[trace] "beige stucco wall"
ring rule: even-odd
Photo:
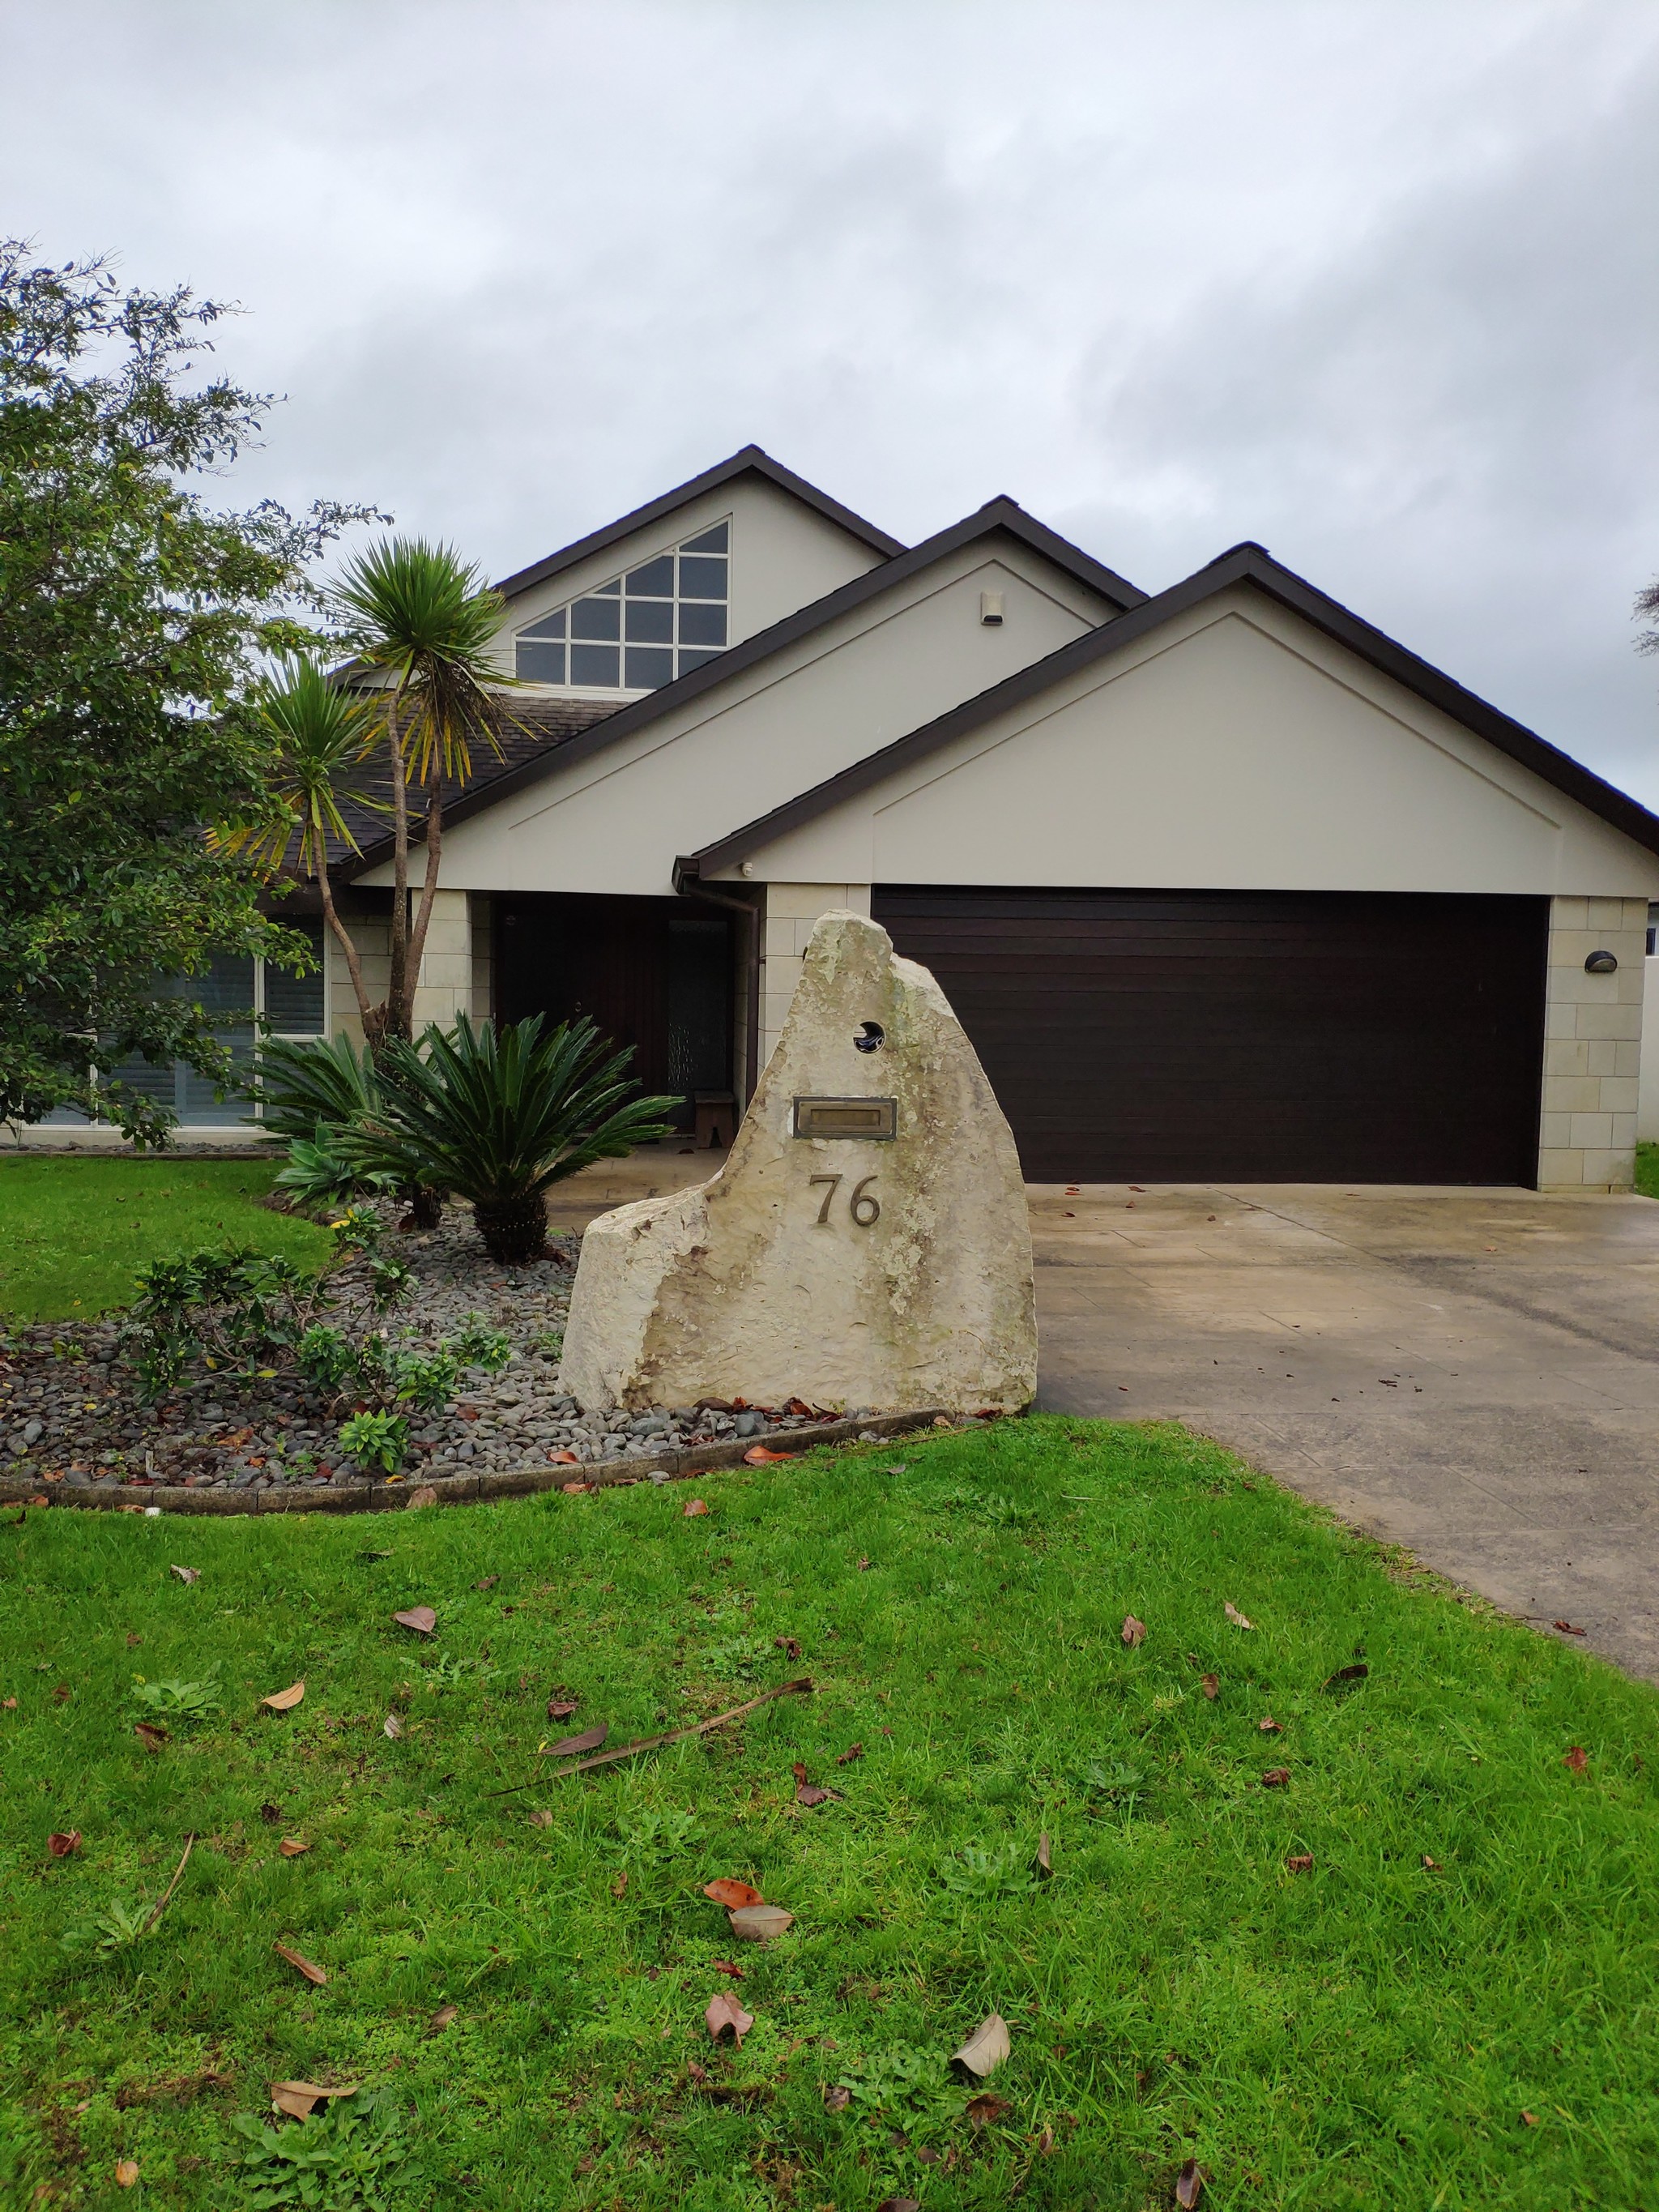
[[[1540,1188],[1627,1189],[1633,1181],[1642,1038],[1647,900],[1560,896],[1551,906],[1539,1170]],[[1620,965],[1611,975],[1586,974],[1583,962],[1596,949],[1612,951]]]
[[[754,877],[792,882],[822,881],[1490,892],[1659,897],[1659,858],[1248,586],[1105,658],[1064,685],[1006,714],[750,856]]]
[[[443,884],[472,890],[564,890],[665,895],[672,890],[673,860],[775,807],[1093,628],[1108,612],[1107,602],[1035,552],[1006,540],[968,545],[708,693],[446,830]],[[988,588],[1004,593],[1005,621],[1000,628],[981,623],[980,593]],[[845,880],[847,876],[805,871],[791,880]]]

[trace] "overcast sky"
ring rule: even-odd
[[[1659,6],[1652,0],[0,0],[0,228],[34,235],[50,257],[109,249],[134,282],[190,284],[246,307],[219,350],[240,378],[285,395],[265,447],[238,474],[246,493],[369,499],[504,574],[752,441],[893,532],[914,540],[1003,491],[1151,591],[1247,537],[1658,809],[1659,663],[1634,655],[1632,597],[1659,568]]]

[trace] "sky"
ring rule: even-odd
[[[1636,655],[1632,597],[1659,573],[1659,6],[1651,0],[0,0],[0,229],[35,238],[46,258],[107,251],[129,280],[240,302],[219,341],[220,366],[283,401],[222,496],[368,500],[504,575],[752,441],[877,523],[912,542],[1003,492],[1151,592],[1247,538],[1656,809],[1659,809],[1659,661]]]

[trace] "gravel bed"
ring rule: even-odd
[[[586,1411],[558,1386],[557,1358],[580,1239],[550,1237],[546,1260],[507,1269],[488,1258],[465,1206],[450,1206],[435,1232],[389,1237],[386,1247],[409,1261],[417,1281],[386,1321],[392,1337],[429,1349],[477,1314],[512,1340],[513,1357],[500,1370],[465,1370],[458,1397],[439,1415],[410,1414],[411,1452],[398,1476],[360,1468],[337,1445],[337,1430],[353,1408],[334,1405],[289,1371],[244,1386],[222,1375],[194,1374],[155,1407],[143,1407],[123,1354],[118,1321],[17,1326],[0,1340],[0,1478],[137,1492],[154,1483],[233,1491],[347,1481],[410,1481],[549,1465],[581,1465],[805,1427],[842,1414],[809,1410],[796,1401],[782,1409],[733,1407],[713,1401],[634,1416]]]

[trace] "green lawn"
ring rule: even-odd
[[[256,1202],[270,1190],[277,1164],[224,1160],[21,1155],[0,1159],[0,1314],[27,1321],[88,1319],[131,1300],[136,1269],[149,1259],[233,1242],[304,1261],[322,1261],[329,1247],[325,1232],[307,1221],[273,1213]]]
[[[1635,1187],[1638,1192],[1650,1198],[1659,1199],[1659,1143],[1639,1143],[1637,1146]]]
[[[233,2115],[259,2113],[281,2078],[384,2087],[404,2153],[379,2162],[389,2212],[462,2206],[863,2212],[892,2193],[943,2209],[1167,2207],[1183,2159],[1210,2168],[1206,2208],[1651,2208],[1659,2160],[1657,1698],[1566,1645],[1464,1604],[1183,1431],[1038,1419],[677,1483],[392,1517],[185,1520],[50,1510],[0,1534],[0,2205],[241,2207]],[[803,1672],[817,1687],[687,1745],[559,1783],[537,1745],[604,1719],[617,1743],[716,1712]],[[989,2085],[1008,2106],[976,2128],[946,2057],[993,2008],[1010,2023],[1013,2054]],[[740,1877],[796,1916],[775,1945],[741,1945],[702,1885]],[[153,1933],[100,1956],[61,1939],[161,1894],[191,1831],[200,1840]],[[740,2052],[710,2043],[703,2010],[724,1990],[755,2019]],[[172,1714],[140,1701],[139,1680],[210,1684],[203,1717]],[[793,1761],[844,1795],[807,1811],[794,1802]],[[304,1703],[281,1717],[257,1702],[303,1676]],[[392,1620],[419,1602],[438,1613],[429,1642]],[[281,1942],[326,1972],[317,1988],[272,1950]],[[133,1732],[139,1719],[172,1730],[154,1753]],[[137,2162],[138,2194],[117,2191],[119,2159]],[[1045,1829],[1054,1878],[1032,1873]]]

